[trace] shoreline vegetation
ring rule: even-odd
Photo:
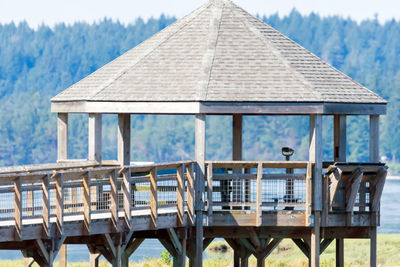
[[[285,239],[266,260],[267,266],[277,266],[304,267],[308,266],[308,262],[306,258],[291,240]],[[400,266],[400,234],[378,234],[378,264],[382,266]],[[369,265],[369,240],[353,239],[345,239],[345,266],[365,266]],[[233,251],[224,240],[214,241],[207,249],[207,259],[204,260],[204,266],[209,267],[220,267],[233,266]],[[172,258],[163,254],[161,258],[146,258],[138,262],[130,262],[129,267],[153,267],[172,266]],[[335,242],[332,243],[321,256],[321,266],[335,266]],[[23,260],[0,260],[0,267],[23,266]],[[89,267],[89,262],[72,262],[67,264],[70,267]],[[256,266],[256,261],[254,257],[250,257],[249,262],[249,266]],[[102,260],[99,265],[101,267],[106,267],[111,265]],[[59,267],[58,262],[56,262],[54,267]],[[34,263],[33,266],[39,266]]]

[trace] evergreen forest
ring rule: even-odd
[[[163,16],[145,21],[140,18],[128,25],[107,19],[94,23],[57,24],[53,27],[43,25],[33,29],[26,23],[0,25],[0,166],[53,162],[56,160],[57,132],[56,114],[50,113],[50,99],[55,95],[164,28],[174,22],[176,18]],[[288,16],[282,17],[275,15],[258,17],[368,88],[379,94],[389,102],[387,116],[382,116],[380,128],[381,160],[396,163],[400,157],[400,23],[394,20],[381,24],[375,18],[358,23],[348,18],[334,17],[321,18],[318,14],[302,15],[294,9]],[[173,161],[194,158],[194,116],[166,116],[132,115],[132,161]],[[279,150],[284,146],[292,147],[296,150],[293,160],[307,160],[308,134],[308,116],[293,117],[245,116],[244,121],[244,160],[284,160]],[[231,156],[232,117],[227,116],[209,116],[207,120],[207,159],[229,160]],[[368,147],[369,125],[367,116],[349,116],[347,123],[348,161],[368,161]],[[69,158],[87,158],[87,114],[70,115],[69,142]],[[117,115],[103,115],[103,159],[116,159],[117,131]],[[324,160],[332,160],[333,117],[325,117],[324,122]]]

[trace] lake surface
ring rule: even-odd
[[[379,233],[395,233],[400,234],[400,180],[387,180],[381,200],[381,225],[378,229]],[[161,244],[156,240],[146,239],[137,250],[130,258],[131,261],[139,261],[148,258],[154,257],[158,258],[163,250],[165,250]],[[68,261],[71,262],[84,261],[89,262],[89,252],[86,246],[82,245],[68,245]],[[0,260],[22,259],[22,254],[18,251],[0,251]]]

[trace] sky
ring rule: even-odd
[[[43,23],[52,26],[56,23],[63,22],[69,24],[77,21],[96,22],[106,17],[118,20],[125,24],[132,23],[139,17],[146,19],[153,17],[157,17],[162,13],[179,18],[205,3],[208,0],[0,0],[0,23],[27,21],[33,28]],[[266,15],[277,13],[281,15],[286,15],[295,7],[301,14],[308,14],[312,11],[323,16],[338,15],[345,17],[350,17],[359,22],[365,19],[369,19],[374,18],[376,14],[380,22],[384,22],[393,18],[400,20],[400,0],[232,0],[237,4],[253,14]]]

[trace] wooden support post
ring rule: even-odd
[[[370,162],[374,163],[380,161],[379,158],[379,115],[371,115],[370,118],[370,127],[369,146],[369,156]]]
[[[372,267],[376,267],[377,265],[377,228],[378,227],[374,226],[370,228],[370,266]]]
[[[24,257],[23,264],[24,267],[31,267],[33,264],[35,262],[33,258],[28,257]]]
[[[212,198],[213,192],[213,164],[211,163],[209,163],[207,169],[207,219],[208,225],[206,226],[212,226],[213,218],[213,202]]]
[[[343,267],[344,265],[344,239],[338,238],[340,239],[336,239],[336,267]]]
[[[131,155],[130,151],[131,131],[131,119],[130,114],[118,114],[118,162],[122,165],[130,165],[130,161]]]
[[[118,190],[117,185],[118,173],[115,169],[115,171],[111,172],[110,177],[110,203],[111,219],[113,226],[114,230],[118,232],[119,222],[118,224],[119,219],[118,212]]]
[[[151,218],[153,226],[153,229],[157,229],[158,211],[158,204],[157,185],[157,170],[158,169],[154,168],[150,171],[150,194],[151,192],[150,200]]]
[[[311,254],[310,262],[311,267],[315,267],[319,266],[320,250],[320,222],[319,224],[320,218],[320,212],[315,210],[314,215],[314,227],[312,228],[311,235],[311,247],[310,256]]]
[[[363,175],[363,174],[359,168],[357,168],[353,173],[352,175],[346,184],[346,224],[351,227],[352,222],[352,218],[355,201],[358,193]]]
[[[56,225],[58,233],[58,235],[62,236],[63,235],[64,221],[63,223],[64,211],[64,194],[63,189],[64,185],[63,180],[63,174],[56,174],[55,177],[55,182],[56,188],[55,192],[56,196],[55,201],[56,199]]]
[[[293,241],[297,246],[303,253],[309,260],[310,258],[310,248],[307,243],[300,239],[292,239]]]
[[[132,215],[131,211],[132,205],[132,187],[130,182],[131,176],[131,170],[132,169],[128,168],[122,172],[123,178],[122,184],[123,202],[123,206],[125,222],[129,229],[131,227],[131,223]]]
[[[144,240],[143,238],[137,238],[132,241],[133,242],[128,243],[124,251],[122,251],[121,262],[121,266],[124,267],[129,267],[129,258],[134,252],[140,246]]]
[[[89,266],[92,267],[99,267],[99,259],[101,255],[102,254],[98,252],[94,253],[90,252],[90,262]]]
[[[191,164],[187,166],[187,176],[186,174],[187,180],[187,193],[188,219],[188,225],[190,226],[195,224],[194,217],[195,211],[194,207],[195,199],[194,180],[195,182],[194,175],[193,164]]]
[[[58,117],[57,122],[58,125],[57,130],[58,134],[57,139],[57,151],[58,149],[57,158],[59,160],[66,160],[68,157],[68,114],[66,113],[58,113]]]
[[[91,113],[89,114],[88,133],[88,156],[89,160],[94,160],[100,163],[101,163],[102,157],[102,114],[97,114]]]
[[[196,163],[195,200],[196,222],[196,226],[195,259],[195,267],[202,267],[203,239],[203,201],[202,197],[205,186],[204,185],[205,168],[206,146],[206,116],[203,114],[197,114],[195,121],[195,157]]]
[[[184,173],[185,169],[184,165],[182,165],[177,168],[177,205],[178,225],[182,227],[185,223],[184,218],[184,201],[185,177]]]
[[[62,267],[67,267],[67,245],[63,244],[60,249],[59,254],[59,266]]]
[[[243,160],[242,159],[242,124],[243,119],[241,114],[235,114],[234,116],[233,114],[232,125],[232,160],[237,161]],[[242,182],[239,178],[239,180],[233,180],[232,183],[232,188],[233,202],[235,202],[239,203],[243,201],[242,196]],[[241,173],[241,169],[240,168],[238,169],[233,169],[233,173]],[[241,209],[241,207],[234,207],[231,209]],[[228,188],[227,184],[226,187]]]
[[[262,224],[262,184],[263,168],[262,163],[258,163],[257,172],[257,186],[256,205],[256,226],[261,226]]]
[[[240,267],[240,255],[238,251],[236,250],[234,250],[234,267]]]
[[[83,196],[84,216],[84,225],[87,234],[90,234],[91,218],[91,193],[90,186],[91,172],[88,172],[87,175],[83,175]]]
[[[346,162],[346,142],[347,138],[346,125],[347,125],[346,120],[346,115],[334,115],[334,161],[337,162]]]
[[[51,215],[50,210],[50,202],[49,185],[50,175],[47,175],[43,178],[42,183],[42,210],[43,226],[44,232],[46,237],[49,238],[51,237],[51,233],[50,216]]]
[[[21,177],[17,177],[14,181],[14,214],[15,226],[16,240],[22,240],[22,192]]]
[[[313,174],[313,211],[322,211],[322,115],[310,115],[310,136],[309,157],[309,161],[314,163]]]

